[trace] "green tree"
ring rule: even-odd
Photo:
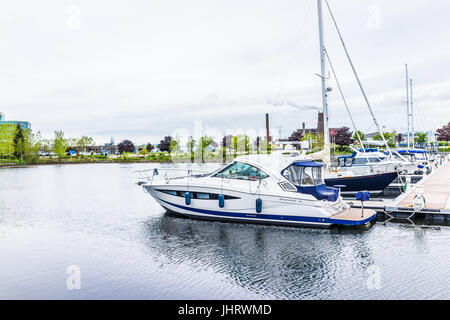
[[[189,155],[191,159],[191,162],[194,155],[194,151],[196,143],[192,136],[190,136],[186,144],[187,150]]]
[[[3,158],[9,158],[13,156],[15,151],[14,147],[14,143],[15,131],[16,127],[12,124],[1,124],[0,127],[0,157]]]
[[[242,134],[234,137],[233,136],[232,144],[233,148],[235,151],[236,152],[248,152],[250,149],[250,140],[248,136],[249,135]]]
[[[86,147],[88,146],[92,146],[94,143],[93,137],[83,136],[77,140],[76,144],[79,149],[80,152],[86,152]]]
[[[383,132],[384,137],[389,147],[395,147],[397,143],[397,133],[393,132],[392,133],[388,132]],[[383,140],[381,134],[379,133],[373,137],[373,140],[381,141]]]
[[[207,148],[212,144],[213,140],[213,138],[208,136],[203,136],[199,138],[199,139],[196,146],[196,150],[195,152],[198,157],[197,159],[201,159],[201,162],[205,162],[206,159],[210,159],[211,154],[208,152]]]
[[[423,132],[416,132],[415,135],[415,143],[427,143],[428,141],[428,137],[427,133]]]
[[[361,140],[365,140],[365,134],[362,132],[358,130],[359,131],[356,131],[353,135],[353,139],[357,142],[359,142],[358,135],[358,133]]]
[[[25,158],[28,163],[38,163],[39,159],[39,151],[41,148],[41,141],[42,139],[40,133],[34,134],[31,129],[24,131],[24,141],[25,141],[23,153]]]
[[[170,141],[170,145],[169,154],[174,153],[178,153],[180,150],[180,146],[178,141],[174,139]]]
[[[50,153],[48,152],[52,151],[52,147],[53,141],[50,139],[40,139],[39,143],[40,145],[40,151],[46,153]]]
[[[55,131],[54,134],[53,147],[53,151],[58,157],[60,163],[61,161],[61,157],[65,155],[66,155],[67,145],[68,147],[67,139],[64,138],[64,133],[61,129],[60,131]]]
[[[17,125],[15,129],[15,133],[13,141],[14,143],[14,157],[21,160],[23,162],[24,151],[25,143],[24,132],[20,124],[18,122]]]

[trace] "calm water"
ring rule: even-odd
[[[406,224],[377,225],[366,231],[343,230],[339,229],[322,230],[198,221],[170,216],[147,194],[135,184],[133,170],[154,167],[150,164],[146,165],[93,164],[80,165],[48,166],[12,169],[0,169],[0,298],[79,299],[265,299],[450,299],[450,227],[416,227]],[[67,268],[72,265],[79,266],[81,273],[81,290],[67,290]]]

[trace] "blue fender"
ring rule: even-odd
[[[224,207],[224,201],[225,199],[223,194],[220,194],[218,198],[219,200],[219,207],[222,208]]]
[[[191,196],[190,192],[186,192],[185,195],[185,203],[186,205],[190,205],[191,203]]]
[[[261,213],[262,211],[262,200],[261,198],[257,198],[256,201],[256,211],[257,213]]]

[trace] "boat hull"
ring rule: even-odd
[[[397,172],[389,172],[387,173],[381,173],[372,175],[352,176],[347,177],[325,178],[326,185],[331,187],[339,185],[344,187],[340,188],[342,192],[356,192],[364,190],[371,191],[381,191],[385,189],[389,185],[397,178],[398,174]]]
[[[190,218],[195,218],[209,220],[265,224],[291,226],[327,228],[336,225],[345,225],[352,226],[365,224],[374,218],[372,217],[358,221],[343,221],[339,219],[334,219],[332,213],[322,206],[322,201],[306,201],[293,198],[289,199],[283,197],[279,197],[259,195],[262,200],[263,208],[261,213],[257,213],[255,207],[256,196],[241,194],[242,199],[236,200],[226,200],[223,208],[219,207],[218,201],[193,199],[188,204],[183,197],[167,194],[157,190],[161,190],[162,186],[148,187],[147,190],[166,211]],[[335,203],[336,213],[342,212],[343,208],[341,203]],[[191,191],[195,192],[191,187]]]

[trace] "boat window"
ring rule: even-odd
[[[291,191],[296,192],[297,190],[298,189],[294,187],[290,182],[284,181],[285,182],[280,182],[279,184],[282,189],[286,191]]]
[[[367,159],[365,158],[357,158],[355,164],[359,165],[363,165],[367,164]]]
[[[353,163],[354,158],[346,157],[341,157],[343,158],[338,158],[338,166],[341,167],[351,167]]]
[[[192,199],[206,200],[218,200],[219,198],[219,194],[209,193],[194,192],[190,192],[190,195]],[[171,190],[155,189],[158,191],[175,196],[182,197],[184,197],[186,192],[187,191]],[[225,200],[241,199],[238,197],[228,195],[224,195]]]
[[[236,162],[225,168],[216,174],[215,177],[222,177],[232,179],[240,179],[253,180],[264,179],[269,176],[263,172],[259,169],[253,166],[244,163]]]
[[[322,167],[307,167],[295,166],[293,165],[284,170],[282,174],[285,177],[295,185],[300,186],[310,186],[319,185],[323,184],[322,179]]]
[[[171,195],[177,196],[177,191],[169,190],[157,190]]]
[[[196,193],[196,198],[199,199],[210,199],[210,194],[206,193]]]

